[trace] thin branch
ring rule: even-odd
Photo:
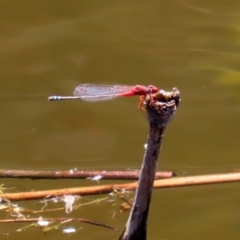
[[[6,169],[0,169],[0,178],[20,178],[43,179],[59,179],[63,178],[76,179],[81,179],[92,178],[100,175],[101,179],[125,180],[135,180],[139,178],[140,171],[81,171],[77,170],[61,171],[56,170],[52,171],[42,171],[28,170]],[[156,172],[155,179],[170,178],[175,176],[177,175],[173,172]]]

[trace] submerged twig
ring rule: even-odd
[[[37,222],[41,221],[54,222],[69,222],[73,221],[78,222],[82,222],[87,224],[96,225],[94,226],[99,226],[110,229],[117,231],[119,230],[107,224],[104,224],[94,221],[82,218],[44,218],[40,220],[39,218],[26,218],[22,219],[16,218],[18,219],[0,219],[0,223],[16,223]]]

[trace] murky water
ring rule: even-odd
[[[0,168],[33,169],[115,169],[140,168],[143,152],[143,145],[147,138],[148,127],[146,119],[136,108],[138,98],[117,99],[113,101],[97,103],[88,103],[79,101],[47,102],[47,96],[56,94],[70,96],[75,86],[85,82],[131,84],[152,84],[168,90],[175,86],[181,91],[182,101],[175,117],[166,132],[158,169],[175,171],[179,175],[196,175],[212,173],[239,171],[240,141],[239,129],[240,111],[240,100],[239,96],[240,84],[239,64],[240,58],[240,1],[212,1],[174,0],[141,2],[137,1],[80,1],[63,2],[55,1],[26,1],[1,2],[0,13],[1,18],[0,53],[0,105],[1,111]],[[149,220],[149,239],[200,239],[239,239],[240,210],[239,203],[239,183],[208,186],[158,190],[154,191]],[[100,205],[85,207],[74,213],[73,216],[84,217],[108,223],[121,229],[124,227],[128,213],[112,218],[114,207],[106,203]],[[1,183],[6,187],[15,187],[14,191],[24,191],[85,185],[87,181],[48,181],[12,180],[2,179]],[[59,230],[44,234],[36,228],[28,229],[20,233],[14,231],[23,225],[6,225],[0,225],[1,239],[15,239],[38,236],[39,239],[64,239],[70,236]],[[70,235],[71,239],[116,239],[119,233],[104,229],[85,225],[76,234]],[[23,204],[23,206],[33,208],[39,205],[39,201]],[[64,210],[47,216],[65,216]],[[82,224],[74,224],[78,229]],[[7,215],[1,212],[2,217]]]

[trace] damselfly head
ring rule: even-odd
[[[148,87],[149,89],[149,93],[157,93],[159,89],[156,87],[152,85],[150,85]]]

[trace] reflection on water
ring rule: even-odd
[[[74,87],[84,82],[155,85],[168,90],[177,85],[182,95],[182,101],[176,116],[166,132],[158,169],[172,170],[181,175],[186,175],[238,171],[239,167],[239,122],[240,118],[239,99],[239,14],[240,5],[239,1],[204,1],[182,0],[140,2],[134,1],[120,2],[74,1],[70,4],[66,2],[47,1],[35,2],[25,0],[20,3],[15,1],[3,3],[0,10],[2,18],[0,44],[0,96],[2,112],[0,122],[1,129],[0,148],[1,168],[40,169],[115,169],[140,168],[148,129],[146,119],[136,108],[138,99],[133,97],[98,103],[86,103],[81,101],[52,103],[46,101],[49,95],[71,95]],[[201,239],[205,238],[214,239],[239,238],[239,203],[238,183],[211,186],[158,190],[154,191],[149,223],[149,239]],[[123,228],[127,214],[113,220],[106,207],[102,213],[99,209],[88,209],[88,215]],[[116,239],[118,234],[100,230],[93,231],[88,225],[84,231],[77,233],[89,239]],[[42,182],[3,180],[5,186],[14,186],[18,190],[27,190],[42,188]],[[19,238],[12,226],[4,226],[4,233],[11,232],[8,238]],[[57,182],[60,187],[79,183],[77,182]],[[56,187],[56,181],[46,181],[49,188]]]

